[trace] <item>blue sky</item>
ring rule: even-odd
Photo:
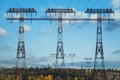
[[[11,61],[10,65],[14,66],[14,64],[11,64],[15,62],[16,52],[17,52],[18,38],[18,32],[19,22],[14,20],[12,24],[11,22],[6,20],[7,16],[6,15],[6,11],[10,8],[35,8],[38,12],[37,16],[32,16],[35,17],[50,17],[46,15],[45,16],[45,11],[49,8],[74,8],[76,11],[76,17],[80,17],[80,18],[84,17],[88,18],[87,14],[83,14],[84,11],[88,8],[112,8],[115,12],[115,16],[111,16],[117,20],[110,24],[106,23],[103,24],[103,43],[104,51],[105,61],[120,61],[120,57],[119,59],[120,53],[120,26],[120,20],[119,22],[120,16],[120,0],[0,0],[0,63],[1,61],[0,66],[5,65],[7,64],[5,63]],[[54,54],[56,53],[57,39],[57,20],[56,22],[42,21],[32,21],[26,21],[24,22],[25,26],[25,44],[26,54],[28,65],[31,60],[32,62],[33,63],[40,64],[44,63],[46,64],[50,63],[50,54]],[[88,57],[92,57],[94,61],[96,38],[96,23],[94,22],[86,21],[82,21],[80,22],[71,22],[71,25],[67,22],[63,23],[64,31],[64,53],[67,54],[76,54],[74,61],[78,62],[80,61],[84,61],[84,58]],[[70,62],[70,58],[66,56],[66,62]],[[97,17],[94,15],[92,15],[92,17]],[[14,17],[18,17],[15,14]]]

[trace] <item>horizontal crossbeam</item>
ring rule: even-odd
[[[60,19],[58,18],[7,18],[7,20],[48,20],[55,21]],[[89,21],[87,20],[95,21],[99,19],[96,18],[90,18],[92,19],[88,18],[70,18],[72,19],[68,18],[61,18],[61,20],[66,21],[79,21],[84,20]],[[114,21],[114,19],[105,18],[101,18],[102,21]]]

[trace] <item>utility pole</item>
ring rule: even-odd
[[[51,8],[53,9],[49,9],[45,12],[48,14],[49,13],[50,14],[55,13],[53,14],[58,15],[58,31],[57,40],[57,44],[56,57],[55,64],[55,68],[65,68],[64,56],[64,52],[63,41],[63,30],[62,21],[62,17],[63,13],[66,14],[67,13],[72,14],[70,13],[74,13],[76,12],[72,9],[55,9]]]
[[[102,39],[102,19],[103,15],[102,14],[104,14],[104,15],[107,14],[108,15],[107,18],[110,19],[110,14],[112,13],[113,15],[114,11],[111,9],[88,9],[84,12],[86,13],[93,14],[91,13],[96,14],[97,14],[97,28],[96,43],[95,58],[94,66],[93,75],[93,80],[107,80],[107,76],[105,71],[104,56],[103,46]]]
[[[74,56],[75,58],[75,54],[69,54],[69,55],[71,59],[71,67],[73,67],[74,66],[73,61]]]
[[[27,73],[26,69],[27,71],[26,67],[27,69],[26,62],[26,56],[25,52],[24,37],[24,16],[25,12],[26,14],[30,13],[32,17],[32,13],[36,13],[35,9],[33,8],[11,8],[6,12],[9,13],[10,13],[13,18],[14,16],[12,15],[16,15],[15,14],[20,16],[19,19],[20,17],[19,23],[20,21],[19,32],[19,37],[18,41],[17,54],[16,59],[17,57],[16,65],[15,74],[17,75],[18,74],[22,74],[22,80],[27,80],[27,75],[26,71]],[[15,79],[16,80],[16,76]]]

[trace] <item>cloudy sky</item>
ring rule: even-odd
[[[45,15],[45,11],[49,8],[74,8],[76,11],[76,16],[70,15],[72,16],[67,15],[63,17],[65,17],[84,18],[88,18],[88,14],[85,14],[84,11],[88,8],[112,8],[115,12],[115,14],[110,16],[116,19],[114,22],[108,23],[103,23],[103,43],[104,51],[105,61],[120,61],[120,57],[119,59],[120,53],[120,25],[120,0],[0,0],[0,66],[8,66],[8,64],[12,66],[16,65],[15,64],[16,55],[18,42],[18,32],[19,22],[14,20],[12,24],[11,21],[7,21],[6,18],[10,16],[6,14],[6,11],[10,8],[35,8],[37,11],[37,16],[35,16],[33,13],[33,17],[49,17],[49,15]],[[31,65],[32,66],[42,64],[47,64],[52,62],[51,57],[50,59],[50,54],[54,54],[56,53],[57,39],[57,20],[56,22],[44,21],[31,21],[26,21],[24,22],[25,32],[25,46],[27,61],[27,65]],[[83,61],[87,57],[92,57],[94,61],[96,38],[96,22],[84,21],[80,21],[82,22],[71,22],[69,25],[69,22],[63,22],[64,32],[64,53],[68,55],[69,54],[76,54],[74,61],[76,62]],[[65,56],[66,62],[70,62],[70,58],[67,56],[66,57]],[[13,16],[15,17],[19,17],[19,15],[14,14]],[[91,15],[91,17],[96,18],[96,15]]]

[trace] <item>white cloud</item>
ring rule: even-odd
[[[120,54],[120,50],[115,50],[117,51],[111,52],[114,54]]]
[[[26,58],[26,61],[27,67],[39,67],[43,65],[46,65],[51,64],[51,62],[50,64],[51,60],[50,56],[37,57],[33,56],[30,56]],[[12,59],[0,60],[0,68],[2,64],[2,67],[11,67],[9,68],[15,67],[16,61],[16,59],[14,58],[10,58]]]
[[[43,34],[48,34],[52,32],[51,29],[43,30],[44,29],[40,30],[40,33]]]
[[[14,14],[5,13],[4,16],[6,18],[11,18],[9,17],[18,18],[21,16],[18,14],[12,13]]]
[[[6,18],[20,18],[20,15],[18,14],[13,13],[13,14],[6,13],[2,15]],[[14,22],[18,22],[20,20],[13,20]]]
[[[29,65],[33,64],[40,65],[40,64],[44,65],[49,64],[51,60],[50,61],[50,56],[46,56],[40,57],[31,56],[27,58],[27,62]]]
[[[88,14],[86,14],[83,12],[77,12],[76,14],[76,18],[84,18],[88,17]]]
[[[8,34],[7,33],[6,30],[0,27],[0,36],[4,36]]]
[[[115,14],[110,16],[112,18],[116,20],[109,23],[111,24],[107,24],[107,28],[106,26],[105,30],[110,32],[115,30],[120,29],[120,17],[119,13],[120,15],[120,10],[118,8],[115,12]]]
[[[115,8],[120,8],[120,0],[111,0],[111,5]]]
[[[112,17],[116,19],[120,19],[120,10],[119,9],[115,11],[115,15],[113,16]]]
[[[97,18],[97,14],[94,14],[89,17],[94,18],[96,19]]]
[[[71,19],[76,18],[76,19],[79,18],[84,18],[88,17],[88,15],[81,11],[76,11],[73,7],[72,9],[77,13],[64,13],[62,14],[62,18],[67,18]],[[55,13],[57,14],[52,13],[47,15],[51,18],[58,18],[59,16],[59,14]],[[73,21],[65,20],[67,21],[63,21],[62,24],[66,24],[78,22],[78,21]],[[79,22],[83,22],[81,20]]]
[[[24,25],[24,30],[27,32],[31,31],[31,27],[27,25]]]
[[[45,12],[46,10],[44,7],[40,7],[40,10],[41,12]]]
[[[89,17],[88,16],[88,15],[82,12],[77,12],[74,14],[67,14],[64,16],[62,17],[65,18],[71,18],[72,19],[73,18],[78,19],[82,18],[80,19],[85,18]],[[65,21],[62,23],[66,24],[78,22],[84,22],[81,20],[79,21]]]

